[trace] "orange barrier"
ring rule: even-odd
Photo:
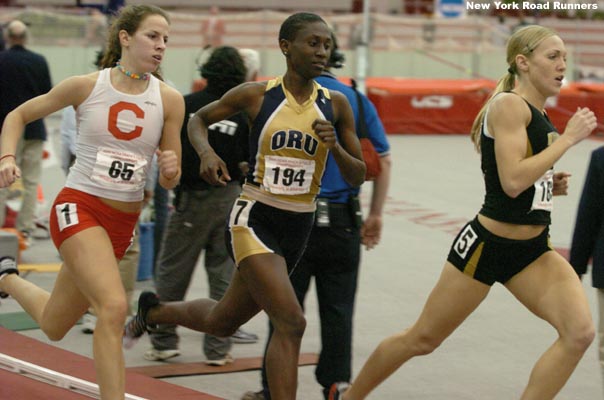
[[[475,117],[496,86],[496,82],[486,79],[415,79],[372,77],[366,79],[367,95],[375,106],[388,134],[469,134]],[[559,96],[549,99],[546,109],[550,118],[559,131],[563,132],[568,120],[578,107],[588,107],[593,110],[600,121],[604,120],[604,84],[573,83],[562,88]],[[193,81],[192,91],[201,90],[206,84],[202,79]],[[604,124],[600,123],[594,133],[604,133]],[[338,77],[343,83],[350,84],[350,77]],[[271,77],[263,77],[258,80],[267,80]]]
[[[495,86],[489,80],[430,80],[406,79],[369,78],[366,82],[367,92],[369,97],[375,105],[386,130],[389,133],[429,134],[440,133],[469,133],[474,117]]]
[[[436,80],[381,78],[368,78],[366,84],[368,95],[375,105],[387,132],[391,134],[397,133],[412,134],[468,134],[476,115],[495,87],[495,82],[483,79],[471,80]],[[596,113],[601,121],[604,116],[604,84],[595,84],[578,83],[566,86],[562,89],[560,95],[551,99],[546,106],[549,117],[560,132],[563,132],[568,120],[578,107],[588,107]],[[604,125],[600,123],[593,133],[604,133]]]
[[[601,122],[604,121],[604,84],[579,84],[572,84],[567,87],[563,88],[559,96],[551,100],[546,107],[549,117],[560,132],[563,132],[568,120],[579,107],[588,107],[595,113],[598,119],[599,123],[594,133],[604,133],[604,124]]]

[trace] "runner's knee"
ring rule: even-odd
[[[119,330],[123,329],[128,311],[128,305],[125,297],[123,298],[117,298],[103,302],[95,310],[98,320],[103,322]]]
[[[415,354],[420,355],[426,355],[431,353],[439,347],[444,340],[444,338],[433,334],[429,332],[421,332],[417,335],[417,339],[415,342]]]
[[[66,334],[71,328],[71,326],[67,327],[59,326],[55,323],[51,322],[41,321],[40,324],[40,328],[51,341],[58,341],[64,338]]]
[[[580,353],[584,353],[594,340],[595,336],[595,329],[593,323],[590,321],[586,321],[570,329],[566,332],[561,334],[561,339],[574,351]]]
[[[288,336],[299,338],[303,336],[306,326],[306,320],[304,315],[301,311],[298,313],[290,313],[282,318],[280,317],[270,319],[273,324],[274,329],[279,332]]]

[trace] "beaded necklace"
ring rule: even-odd
[[[120,62],[121,60],[116,61],[116,66],[120,72],[121,71],[124,74],[130,78],[138,80],[149,80],[149,74],[147,73],[140,74],[131,72],[127,70],[122,66]]]

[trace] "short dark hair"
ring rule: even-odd
[[[279,40],[284,39],[290,41],[295,39],[296,34],[308,24],[316,22],[322,22],[327,25],[325,21],[318,15],[313,13],[303,12],[293,14],[286,19],[282,24],[280,28],[279,35]]]
[[[245,81],[247,71],[244,62],[237,49],[229,46],[222,46],[214,49],[208,60],[201,66],[200,71],[201,76],[207,80],[207,90],[221,96],[229,90]]]
[[[338,69],[343,67],[345,62],[345,54],[339,50],[338,42],[335,34],[332,29],[331,34],[332,46],[330,57],[328,61],[328,68],[334,68]]]

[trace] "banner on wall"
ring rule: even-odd
[[[465,0],[435,0],[436,6],[437,16],[447,18],[457,18],[465,16],[466,12]]]

